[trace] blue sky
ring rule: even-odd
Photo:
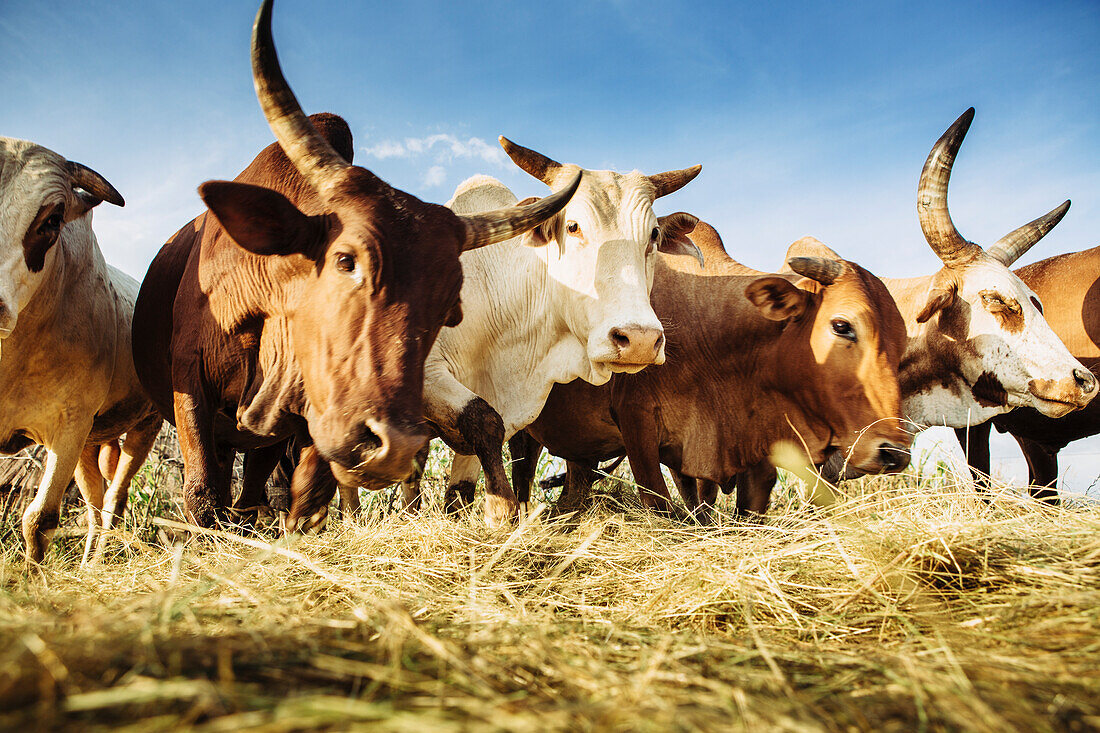
[[[935,138],[969,105],[978,115],[959,158],[951,190],[951,213],[964,236],[986,244],[1071,197],[1073,206],[1066,218],[1024,261],[1100,244],[1100,2],[999,2],[737,3],[593,1],[573,3],[337,2],[330,0],[276,0],[274,33],[285,73],[307,112],[333,111],[347,118],[356,137],[356,162],[429,201],[445,202],[461,179],[478,172],[495,175],[523,197],[546,189],[510,164],[495,142],[499,133],[566,163],[651,172],[703,163],[699,179],[658,205],[658,214],[687,209],[716,225],[734,256],[760,268],[776,268],[789,241],[810,233],[880,275],[901,276],[932,272],[937,262],[921,237],[915,213],[916,180]],[[101,172],[125,195],[126,209],[98,208],[95,228],[107,258],[138,278],[163,241],[202,209],[195,188],[205,179],[234,177],[272,137],[254,98],[248,60],[249,33],[258,2],[50,2],[3,0],[0,4],[0,134],[34,140]]]

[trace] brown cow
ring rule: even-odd
[[[626,452],[646,505],[667,511],[671,509],[660,462],[688,477],[723,483],[766,462],[773,445],[782,439],[805,445],[811,461],[820,463],[831,448],[849,452],[851,462],[870,472],[895,471],[907,466],[909,437],[895,418],[901,410],[896,373],[906,337],[901,317],[881,282],[856,264],[813,258],[792,258],[790,265],[805,277],[759,273],[726,257],[715,231],[704,224],[695,242],[705,256],[705,270],[689,257],[661,255],[654,279],[652,303],[668,334],[668,362],[633,375],[615,374],[609,390],[575,382],[555,387],[541,416],[527,431],[553,453],[575,462],[563,493],[562,509],[571,509],[591,479],[594,462]],[[519,465],[513,479],[525,500],[532,461]],[[683,233],[695,226],[695,216],[677,214],[661,220],[668,236],[668,221],[676,217]],[[522,439],[511,442],[514,457],[526,454]],[[768,502],[764,501],[746,509],[762,512]],[[699,518],[707,521],[709,507],[700,507]]]
[[[189,518],[203,526],[214,523],[216,507],[227,503],[233,450],[248,450],[262,459],[252,462],[245,484],[262,483],[291,436],[304,447],[293,477],[290,527],[303,528],[321,523],[337,483],[380,488],[407,476],[428,434],[423,418],[424,361],[442,326],[460,322],[461,252],[510,238],[545,221],[565,204],[579,181],[536,204],[463,217],[391,187],[363,168],[351,165],[352,141],[347,125],[335,116],[306,117],[281,73],[271,36],[271,1],[264,0],[252,35],[252,67],[258,98],[278,142],[264,150],[234,182],[210,181],[199,188],[209,210],[179,231],[160,251],[141,286],[134,321],[135,359],[142,382],[164,415],[176,420],[185,467],[184,495]]]
[[[1059,255],[1018,269],[1014,272],[1038,297],[1047,321],[1072,354],[1095,374],[1100,374],[1100,246],[1085,251]],[[1057,502],[1058,452],[1070,442],[1100,433],[1100,400],[1093,400],[1084,408],[1060,418],[1046,417],[1034,409],[1021,408],[969,429],[957,429],[956,434],[967,453],[970,466],[979,485],[990,472],[989,439],[991,426],[1014,437],[1022,449],[1028,464],[1031,496],[1053,503]]]

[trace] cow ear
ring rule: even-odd
[[[800,316],[806,309],[812,295],[804,290],[798,288],[785,278],[771,276],[759,278],[750,283],[745,290],[746,297],[761,311],[765,318],[775,321],[781,321]]]
[[[660,242],[658,246],[659,251],[667,254],[682,255],[690,255],[698,261],[701,267],[705,266],[703,254],[700,249],[687,235],[695,229],[699,221],[698,217],[685,212],[678,212],[659,219],[661,233]]]
[[[561,254],[561,244],[564,232],[564,213],[559,212],[523,235],[520,241],[529,246],[543,246],[557,240],[559,244],[559,254]],[[532,196],[517,202],[514,206],[523,206],[537,202],[541,198]]]
[[[324,229],[322,217],[312,217],[304,214],[282,194],[264,187],[228,181],[208,181],[199,186],[199,194],[216,218],[236,244],[256,255],[285,255],[308,252],[322,236]]]
[[[935,288],[931,290],[928,301],[916,319],[918,323],[924,323],[930,319],[936,313],[950,306],[954,301],[957,296],[957,291],[955,287],[950,287],[946,288]]]

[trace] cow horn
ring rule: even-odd
[[[106,201],[114,205],[121,207],[125,205],[124,198],[105,178],[93,170],[82,164],[72,161],[66,161],[70,179],[73,185],[82,189],[101,201]]]
[[[986,249],[987,253],[1001,262],[1006,266],[1010,266],[1016,261],[1058,224],[1070,208],[1071,202],[1068,200],[1050,212],[1004,236],[991,246]]]
[[[321,193],[335,183],[338,172],[351,167],[316,130],[302,110],[283,74],[276,53],[271,31],[272,0],[264,0],[257,14],[252,33],[251,58],[255,90],[266,119],[281,147],[298,172]]]
[[[923,234],[936,255],[949,267],[973,256],[980,249],[962,237],[951,220],[947,203],[947,192],[952,167],[957,153],[974,117],[974,108],[969,108],[954,123],[935,144],[929,154],[921,174],[918,190],[917,210]]]
[[[845,264],[841,261],[819,257],[793,257],[786,261],[791,270],[798,274],[816,281],[825,286],[831,285],[844,272]]]
[[[548,185],[552,185],[559,169],[562,168],[561,164],[535,151],[516,144],[502,135],[498,139],[500,144],[506,153],[516,165],[534,177]]]
[[[578,172],[565,188],[548,196],[526,205],[519,205],[478,214],[460,216],[466,226],[466,239],[463,249],[465,251],[507,240],[525,232],[544,222],[563,208],[578,188],[582,176]]]
[[[649,180],[655,188],[655,197],[659,198],[677,191],[691,181],[701,172],[702,166],[696,165],[689,168],[670,171],[648,176]]]

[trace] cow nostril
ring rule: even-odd
[[[366,424],[361,424],[356,434],[357,442],[356,448],[364,453],[369,453],[382,447],[383,442],[380,436]]]
[[[665,338],[662,332],[656,340],[655,345],[654,352],[658,353],[662,347],[664,343]]]
[[[620,349],[627,349],[630,345],[630,338],[626,333],[618,328],[613,328],[609,334],[611,341]]]
[[[1097,387],[1097,381],[1095,376],[1088,370],[1078,368],[1073,371],[1074,378],[1079,388],[1085,392],[1093,392]]]
[[[879,447],[878,455],[878,459],[881,464],[886,470],[891,471],[900,470],[907,466],[910,460],[910,452],[906,449],[900,446],[890,443],[886,443]]]

